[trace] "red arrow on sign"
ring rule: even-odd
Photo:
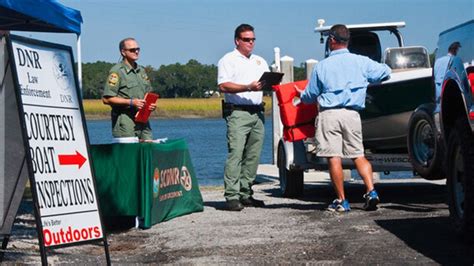
[[[58,155],[59,163],[61,165],[78,165],[78,168],[81,168],[84,163],[85,163],[86,159],[86,158],[77,151],[76,150],[76,154],[68,155]]]

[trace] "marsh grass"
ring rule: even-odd
[[[157,100],[157,110],[152,115],[153,118],[185,118],[189,117],[204,118],[216,118],[221,116],[221,102],[222,98],[165,98]],[[83,101],[84,111],[87,119],[105,119],[110,117],[110,106],[104,105],[101,100],[85,99]],[[271,97],[263,97],[266,104],[266,115],[271,113]]]

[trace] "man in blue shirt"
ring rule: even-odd
[[[316,120],[316,155],[320,157],[327,157],[330,175],[337,197],[327,208],[331,211],[345,212],[350,211],[350,206],[344,195],[344,179],[341,158],[351,158],[354,162],[356,167],[366,186],[364,210],[375,210],[379,201],[378,195],[374,188],[372,180],[373,176],[372,167],[369,161],[365,158],[362,140],[362,130],[361,121],[358,111],[365,108],[366,89],[369,83],[378,82],[390,75],[391,70],[387,65],[378,63],[366,57],[350,53],[347,48],[351,34],[345,25],[338,24],[330,28],[328,40],[331,52],[328,57],[315,66],[311,78],[305,91],[301,93],[301,100],[305,103],[317,103],[319,107],[319,114]]]
[[[461,46],[460,42],[456,41],[451,44],[448,49],[448,54],[436,60],[434,66],[433,70],[433,74],[434,78],[436,91],[435,90],[436,96],[435,94],[436,104],[436,113],[439,112],[440,104],[440,98],[443,80],[447,70],[449,62],[453,56],[456,56],[458,51]]]

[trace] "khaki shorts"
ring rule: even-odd
[[[364,149],[362,141],[362,136],[361,121],[359,113],[356,110],[342,109],[329,109],[320,112],[315,123],[316,131],[315,135],[316,155],[320,157],[331,157],[356,158],[364,155]]]

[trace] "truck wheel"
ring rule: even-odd
[[[448,160],[447,177],[448,199],[450,215],[453,222],[454,228],[457,234],[464,239],[470,242],[474,241],[474,138],[467,123],[462,120],[458,120],[449,136],[448,149]]]
[[[295,169],[290,170],[286,169],[286,154],[284,149],[281,144],[278,147],[278,163],[279,171],[280,189],[282,196],[286,197],[293,198],[303,195],[304,185],[304,174],[303,170],[293,170]]]
[[[443,145],[438,137],[437,131],[432,116],[424,109],[419,109],[413,113],[409,120],[408,149],[410,160],[415,171],[422,177],[429,180],[445,179],[443,163],[444,150]]]

